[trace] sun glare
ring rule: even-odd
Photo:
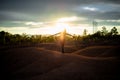
[[[65,30],[68,32],[70,28],[68,24],[66,23],[58,23],[60,22],[56,23],[56,29],[60,32],[64,31]]]
[[[61,18],[57,20],[52,24],[49,24],[48,27],[38,28],[37,27],[36,31],[35,30],[33,31],[33,28],[32,31],[37,33],[35,34],[55,34],[60,33],[66,31],[66,33],[73,34],[82,35],[85,28],[87,30],[87,34],[91,33],[92,32],[92,28],[90,27],[88,26],[90,25],[81,24],[74,26],[76,25],[71,25],[71,22],[68,21],[72,21],[73,19],[73,21],[77,18],[75,17],[70,17],[68,18]]]
[[[74,21],[78,19],[76,16],[72,16],[74,17],[66,17],[58,19],[57,22],[67,22]]]

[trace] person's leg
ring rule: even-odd
[[[62,44],[62,53],[64,53],[64,44]]]
[[[62,51],[60,52],[64,53],[64,41],[62,41],[61,46]]]

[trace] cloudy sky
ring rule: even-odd
[[[119,29],[117,30],[120,31],[120,0],[0,0],[0,31],[2,31],[2,30],[10,32],[14,34],[19,33],[19,34],[23,33],[34,34],[48,34],[57,31],[55,27],[56,25],[56,23],[60,22],[68,23],[65,25],[65,24],[61,26],[69,26],[70,27],[68,32],[77,34],[81,34],[83,30],[83,29],[87,29],[88,33],[92,33],[92,22],[95,21],[99,24],[97,26],[98,30],[101,29],[102,26],[106,26],[108,30],[115,26]],[[59,27],[60,29],[60,24]]]

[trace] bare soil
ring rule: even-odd
[[[58,45],[51,43],[46,43],[42,44],[37,47],[31,47],[17,48],[5,49],[0,51],[0,61],[1,65],[0,72],[1,75],[0,80],[120,80],[120,73],[119,69],[120,59],[120,47],[118,46],[91,46],[81,49],[82,48],[77,48],[73,45],[65,45],[65,53],[61,53],[61,50],[60,45]]]

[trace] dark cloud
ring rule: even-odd
[[[13,10],[20,11],[18,10],[22,11],[31,10],[33,11],[34,10],[38,11],[36,10],[48,10],[50,8],[63,9],[63,11],[65,7],[66,8],[70,7],[70,8],[74,5],[81,5],[86,4],[97,3],[101,3],[99,2],[104,3],[114,3],[119,4],[120,2],[119,0],[1,0],[0,5],[0,9],[7,10]]]
[[[35,20],[35,17],[33,17],[28,14],[21,13],[15,12],[4,11],[0,11],[0,21],[30,21]]]
[[[73,16],[75,15],[79,17],[83,17],[88,18],[89,22],[90,21],[94,19],[101,19],[106,20],[110,19],[110,20],[114,19],[115,20],[120,19],[120,12],[119,7],[120,9],[119,3],[120,5],[120,0],[0,0],[0,22],[3,21],[48,21],[52,19],[56,19],[60,17]],[[98,8],[98,10],[96,11],[88,11],[81,8],[85,6],[89,6],[94,8]],[[78,11],[76,10],[75,9],[80,6],[80,8],[78,8]],[[99,3],[102,3],[98,5],[100,6],[95,5]],[[117,8],[116,6],[117,4]],[[111,5],[108,5],[109,4]]]
[[[107,12],[103,13],[96,16],[100,19],[109,20],[116,20],[120,19],[120,12]]]
[[[8,27],[6,28],[13,27],[26,27],[24,26],[28,27],[30,26],[27,26],[23,23],[25,22],[15,22],[7,21],[5,22],[0,22],[0,26],[3,27]]]
[[[120,4],[120,0],[105,0],[105,3],[106,2],[118,4]],[[103,0],[103,1],[104,1],[104,0]]]
[[[78,13],[77,15],[79,16],[86,17],[90,20],[96,19],[109,20],[116,20],[120,19],[120,12],[115,11],[117,12],[112,11],[114,12],[102,12],[104,13],[96,12],[86,12]]]

